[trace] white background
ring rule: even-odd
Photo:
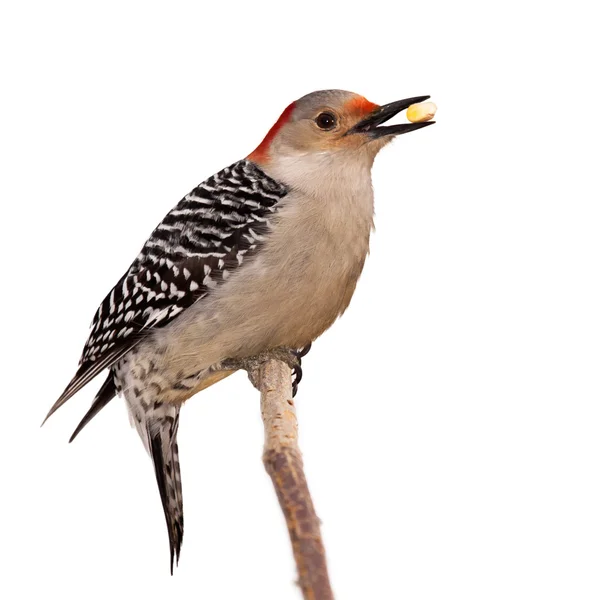
[[[111,403],[72,446],[66,442],[101,381],[87,387],[40,430],[39,423],[74,372],[94,310],[164,214],[198,182],[252,151],[287,103],[310,91],[327,88],[351,89],[378,103],[429,93],[439,106],[437,125],[403,137],[382,152],[374,168],[377,230],[362,280],[347,315],[317,342],[307,359],[297,404],[306,470],[324,532],[333,584],[339,599],[597,599],[600,595],[600,361],[598,37],[592,2],[453,2],[284,3],[3,2],[0,15],[1,109],[2,402],[0,525],[1,598],[299,599],[285,524],[261,462],[262,430],[257,395],[241,373],[194,398],[183,410],[180,434],[187,528],[179,570],[169,576],[167,535],[151,464],[129,423],[121,399]]]

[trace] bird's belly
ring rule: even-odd
[[[287,272],[279,275],[272,273],[262,279],[257,277],[256,286],[252,291],[246,290],[245,297],[253,297],[254,310],[249,312],[244,311],[237,316],[235,328],[239,327],[240,340],[246,338],[241,348],[230,348],[235,355],[259,352],[268,348],[279,347],[301,348],[322,334],[347,307],[356,284],[362,265],[349,268],[341,261],[329,263],[326,269],[316,261],[308,273],[309,265],[305,262],[305,271],[290,278]],[[248,344],[248,340],[253,340],[252,344]]]
[[[270,348],[281,347],[301,348],[322,334],[348,306],[364,263],[366,250],[357,256],[355,252],[330,254],[328,260],[323,260],[323,254],[311,252],[300,245],[297,249],[287,247],[288,263],[268,260],[276,254],[260,254],[236,276],[226,282],[209,297],[195,304],[176,320],[158,333],[154,341],[163,346],[164,360],[170,363],[172,369],[189,371],[192,364],[199,372],[225,359],[252,356]]]
[[[269,233],[254,257],[245,262],[205,298],[198,301],[171,323],[154,334],[152,343],[162,346],[164,359],[172,370],[183,371],[206,369],[226,359],[252,356],[270,348],[281,347],[301,348],[324,332],[348,306],[365,261],[372,221],[349,212],[341,217],[339,212],[332,212],[325,203],[317,204],[305,197],[293,197],[287,206],[278,212],[278,222]]]
[[[220,371],[218,366],[223,360],[254,356],[266,350],[279,347],[302,348],[322,334],[348,306],[364,261],[347,260],[340,256],[324,265],[321,261],[304,256],[304,269],[293,279],[281,272],[266,268],[262,261],[257,260],[247,268],[243,283],[234,281],[222,285],[225,293],[204,300],[191,307],[180,318],[160,330],[136,348],[118,368],[119,386],[132,394],[150,387],[166,402],[182,403],[196,393],[229,375],[230,371]]]

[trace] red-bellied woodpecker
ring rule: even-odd
[[[152,458],[168,527],[172,571],[174,556],[178,559],[183,535],[183,511],[178,450],[176,439],[181,405],[194,394],[231,374],[246,359],[277,350],[294,366],[299,367],[299,355],[346,310],[364,265],[373,223],[373,196],[370,172],[376,153],[395,136],[427,126],[432,122],[381,125],[409,105],[428,99],[427,95],[379,106],[354,93],[332,90],[312,93],[289,105],[254,152],[201,183],[175,206],[152,233],[136,259],[99,306],[75,376],[49,412],[49,416],[104,369],[110,370],[107,378],[72,438],[118,393],[123,393],[132,421]],[[296,368],[296,384],[301,372]]]

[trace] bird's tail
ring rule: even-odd
[[[168,530],[170,550],[171,568],[173,574],[173,565],[179,560],[184,528],[182,491],[179,456],[177,441],[177,434],[179,419],[179,406],[158,401],[143,405],[133,404],[128,401],[132,423],[138,431],[152,459]]]
[[[170,566],[172,575],[174,562],[178,562],[182,543],[184,523],[183,518],[183,510],[182,491],[178,447],[176,439],[176,427],[165,436],[165,432],[157,432],[150,437],[150,453],[152,458],[168,530],[170,549]]]

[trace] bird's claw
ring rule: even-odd
[[[303,374],[301,364],[301,359],[309,352],[311,347],[311,343],[300,349],[292,351],[297,359],[297,363],[292,369],[292,397],[296,397],[295,396],[298,390],[298,386],[302,378]]]
[[[270,360],[278,360],[289,366],[292,371],[292,395],[296,396],[298,384],[302,378],[301,358],[307,354],[310,348],[310,343],[306,346],[299,349],[293,349],[284,347],[280,347],[265,351],[255,356],[239,359],[232,359],[224,361],[219,367],[223,369],[242,369],[246,371],[251,382],[255,388],[259,389],[259,371],[261,366]]]

